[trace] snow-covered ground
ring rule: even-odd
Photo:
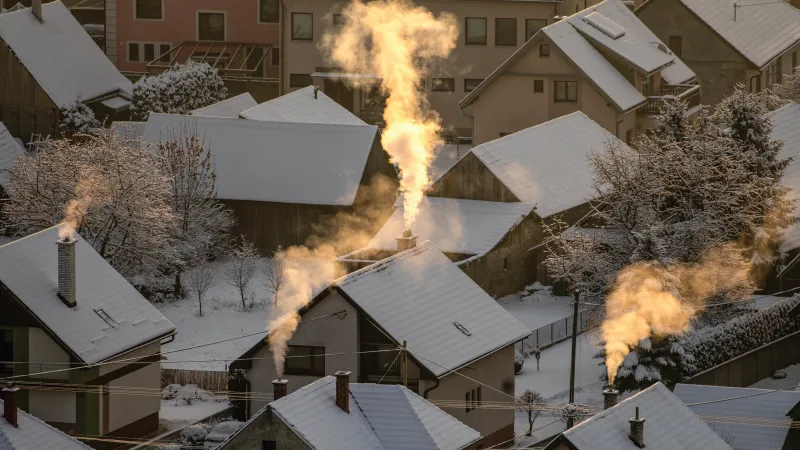
[[[162,393],[161,407],[159,416],[161,425],[168,430],[174,430],[210,416],[229,407],[228,397],[216,396],[209,392],[192,385],[181,386],[177,385],[171,385],[164,389]]]
[[[549,324],[568,317],[572,315],[572,310],[571,297],[567,296],[553,296],[550,291],[536,291],[530,295],[522,296],[518,293],[502,297],[497,301],[518,320],[532,331]]]

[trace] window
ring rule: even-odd
[[[313,40],[313,14],[309,13],[292,13],[292,40],[304,40],[309,41]]]
[[[544,91],[544,80],[534,80],[534,93],[543,93]]]
[[[481,388],[480,386],[467,392],[465,396],[466,404],[466,412],[469,412],[479,407],[481,403]]]
[[[163,19],[163,13],[162,0],[135,0],[135,18],[140,19],[159,20]]]
[[[631,145],[631,144],[633,140],[633,129],[630,129],[626,131],[626,135],[625,140],[626,144]]]
[[[538,31],[547,26],[547,19],[526,19],[526,41],[535,35]]]
[[[163,56],[166,53],[172,48],[171,43],[145,42],[128,42],[128,56],[127,58],[129,62],[140,62],[149,63],[158,58],[160,62],[169,62],[171,55]]]
[[[159,47],[159,53],[160,57],[159,61],[162,62],[169,63],[171,59],[171,55],[166,54],[171,50],[171,44],[160,44]]]
[[[14,362],[13,339],[13,330],[0,330],[0,365],[0,369],[13,370],[13,364],[5,364],[1,362],[2,361]]]
[[[432,78],[431,92],[455,92],[455,78]]]
[[[312,85],[312,80],[310,74],[290,74],[290,87],[304,87]]]
[[[276,441],[271,441],[263,440],[262,443],[262,450],[277,450],[277,445]]]
[[[325,353],[325,347],[309,346],[301,346],[289,345],[285,365],[285,374],[292,375],[300,375],[325,376],[325,356],[321,356]]]
[[[470,92],[474,90],[483,80],[484,79],[465,79],[464,82],[464,92]]]
[[[128,45],[128,61],[135,62],[140,61],[140,51],[139,53],[140,44],[138,43],[130,42]]]
[[[669,36],[668,45],[670,49],[679,59],[682,55],[682,36]]]
[[[468,18],[465,19],[465,45],[487,45],[487,18]]]
[[[153,44],[144,44],[144,58],[146,62],[150,62],[154,60],[155,58],[155,45]]]
[[[225,13],[221,12],[198,12],[198,40],[205,41],[225,41]]]
[[[503,263],[503,268],[506,272],[508,269],[508,258],[504,258]]]
[[[782,61],[783,57],[781,54],[776,61],[775,72],[775,82],[778,83],[782,83],[782,78],[783,66]]]
[[[555,102],[577,102],[577,82],[573,81],[555,81]]]
[[[344,24],[344,17],[340,14],[333,14],[332,19],[332,24],[335,26],[343,26]]]
[[[279,0],[259,0],[259,22],[266,23],[279,23]]]
[[[541,44],[540,47],[539,56],[545,58],[550,56],[550,46],[545,44]]]
[[[275,47],[274,46],[271,50],[271,65],[274,66],[279,66],[280,64],[280,52],[279,48]]]
[[[517,18],[495,18],[495,46],[517,46]]]

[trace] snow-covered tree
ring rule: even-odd
[[[560,421],[567,423],[570,422],[576,424],[583,420],[586,416],[591,415],[591,408],[589,405],[577,403],[567,403],[558,406],[558,413]]]
[[[286,251],[280,246],[273,252],[273,253],[264,271],[265,285],[271,294],[273,307],[277,307],[279,299],[279,295],[286,282],[284,270],[285,270]]]
[[[65,107],[61,109],[61,120],[59,125],[59,129],[62,134],[69,135],[76,133],[87,133],[93,129],[99,128],[101,124],[95,117],[94,112],[84,103],[78,99],[69,104]]]
[[[544,400],[540,393],[528,389],[523,393],[517,397],[516,402],[518,411],[526,412],[529,425],[526,435],[531,437],[533,429],[533,425],[535,421],[541,413]]]
[[[242,235],[242,242],[229,253],[229,259],[225,266],[224,276],[227,283],[239,291],[243,309],[247,309],[247,298],[249,294],[248,287],[257,269],[259,255],[258,251],[252,243],[248,241]]]
[[[156,147],[156,152],[162,164],[162,170],[170,182],[171,204],[176,216],[176,220],[172,235],[180,259],[173,269],[175,276],[174,294],[178,297],[182,296],[180,275],[195,261],[202,261],[227,249],[229,242],[229,232],[235,222],[232,211],[216,199],[216,178],[210,146],[198,136],[197,130],[187,123],[169,133]]]
[[[778,97],[787,101],[791,101],[796,103],[800,103],[800,72],[796,66],[789,75],[783,75],[781,83],[774,85],[769,89]]]
[[[225,99],[227,95],[227,91],[217,69],[206,63],[200,63],[190,60],[185,64],[179,65],[158,75],[143,77],[134,84],[131,111],[132,116],[139,120],[146,120],[151,112],[178,114],[186,114],[195,109],[201,108]]]
[[[198,299],[199,315],[203,316],[203,298],[208,291],[216,282],[216,274],[208,261],[202,260],[195,264],[193,270],[188,273],[187,280],[190,292],[196,295]]]
[[[667,385],[672,385],[683,380],[686,373],[694,372],[694,356],[686,351],[682,342],[675,336],[667,336],[660,338],[653,338],[654,342],[649,338],[641,340],[638,345],[625,358],[618,372],[615,387],[622,392],[639,390],[642,386],[647,386],[660,381]]]
[[[5,211],[6,224],[15,234],[26,235],[55,225],[67,220],[86,241],[119,272],[128,278],[156,273],[175,262],[176,253],[172,245],[171,232],[176,219],[170,204],[169,179],[161,172],[158,157],[140,143],[124,140],[113,133],[104,132],[75,140],[50,140],[43,144],[35,155],[19,157],[13,164],[6,187],[9,198]]]

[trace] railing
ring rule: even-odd
[[[637,110],[637,115],[659,115],[661,110],[666,100],[679,100],[685,102],[689,108],[699,105],[700,95],[700,85],[670,85],[668,86],[661,86],[660,96],[648,96],[645,104]]]
[[[544,326],[532,331],[532,334],[521,342],[521,347],[523,350],[530,349],[537,345],[541,349],[554,345],[572,337],[572,329],[573,317],[569,316]],[[588,311],[579,311],[578,316],[578,334],[590,328]]]

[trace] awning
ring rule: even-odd
[[[115,111],[123,110],[129,108],[131,104],[131,101],[125,99],[119,96],[116,96],[105,100],[104,99],[101,103],[105,106]]]
[[[344,79],[367,80],[380,80],[382,77],[376,75],[366,74],[353,73],[337,72],[315,72],[311,74],[311,78],[336,79]]]

